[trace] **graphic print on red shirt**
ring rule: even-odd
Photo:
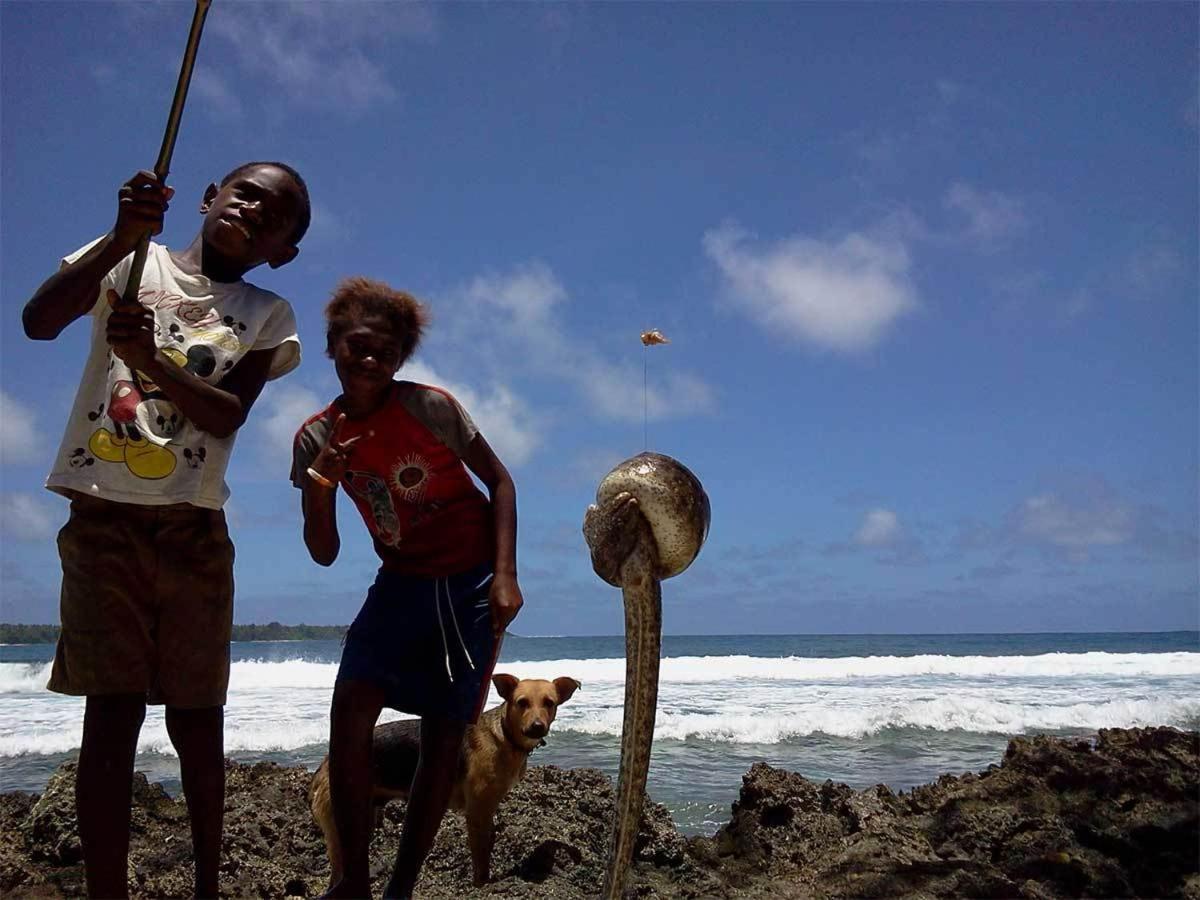
[[[453,397],[440,388],[408,382],[397,382],[389,399],[369,417],[345,420],[340,437],[345,441],[358,436],[346,475],[341,482],[362,516],[385,568],[414,575],[444,575],[464,571],[489,559],[493,549],[490,503],[476,486],[461,459],[478,432],[470,418]],[[341,411],[337,401],[308,420],[295,436],[292,482],[301,487],[307,469],[327,440],[329,430]]]

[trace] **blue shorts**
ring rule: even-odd
[[[490,562],[465,572],[438,578],[404,575],[380,569],[363,605],[347,633],[337,679],[372,683],[384,689],[386,707],[410,714],[474,723],[486,699],[499,646],[492,629],[488,597],[494,573]]]

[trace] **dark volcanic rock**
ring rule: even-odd
[[[731,820],[713,837],[711,849],[696,848],[696,855],[707,853],[730,883],[753,878],[755,871],[794,881],[799,895],[825,896],[1020,897],[1200,897],[1197,869],[1200,858],[1200,761],[1197,734],[1162,728],[1101,731],[1095,744],[1042,737],[1013,739],[1002,764],[979,775],[947,776],[899,797],[882,786],[857,792],[831,781],[819,786],[800,776],[757,763],[747,774]]]
[[[1012,740],[1002,764],[978,775],[948,776],[899,796],[882,786],[862,791],[757,764],[747,773],[730,821],[712,837],[681,838],[663,806],[646,804],[627,895],[635,897],[1017,897],[1200,897],[1200,756],[1199,736],[1163,728],[1102,731],[1095,743],[1038,738]],[[532,769],[499,811],[492,884],[477,890],[470,886],[470,860],[462,817],[448,814],[422,876],[418,896],[448,899],[480,897],[581,898],[598,894],[614,799],[611,780],[595,769],[565,770],[551,766]],[[229,763],[222,878],[223,892],[234,897],[316,897],[326,886],[328,871],[321,835],[308,814],[307,793],[310,773],[301,768]],[[73,811],[74,765],[56,771],[41,798],[15,793],[0,796],[0,895],[54,897],[82,895],[82,875]],[[129,880],[134,897],[189,897],[192,880],[190,836],[184,804],[138,775],[135,785]],[[387,878],[405,812],[402,802],[388,805],[371,848],[377,896]]]

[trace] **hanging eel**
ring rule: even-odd
[[[631,863],[642,810],[655,722],[661,640],[661,580],[681,573],[695,559],[707,535],[710,521],[710,502],[699,480],[685,466],[668,456],[646,451],[619,464],[603,479],[597,491],[596,504],[587,508],[583,528],[595,572],[605,581],[622,589],[625,614],[626,646],[625,700],[616,811],[601,897],[616,900],[621,896],[625,878]]]

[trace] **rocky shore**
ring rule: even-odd
[[[1161,728],[1101,731],[1094,742],[1039,737],[1014,739],[1000,764],[897,794],[882,786],[860,791],[756,763],[746,775],[729,822],[710,837],[681,837],[664,807],[648,802],[627,894],[636,897],[822,898],[827,897],[1182,897],[1200,899],[1200,734]],[[465,830],[460,816],[448,815],[423,874],[418,896],[430,898],[585,898],[598,894],[614,797],[612,782],[597,770],[534,767],[510,795],[499,815],[491,885],[472,889]],[[306,806],[310,773],[303,768],[229,763],[222,887],[230,897],[315,897],[324,889],[329,874],[323,844]],[[6,897],[81,897],[80,849],[73,814],[74,765],[58,769],[42,795],[0,794],[0,894]],[[191,886],[190,840],[184,803],[138,774],[135,785],[130,880],[134,897],[187,897]],[[405,811],[402,803],[389,804],[372,848],[376,896],[386,878]]]

